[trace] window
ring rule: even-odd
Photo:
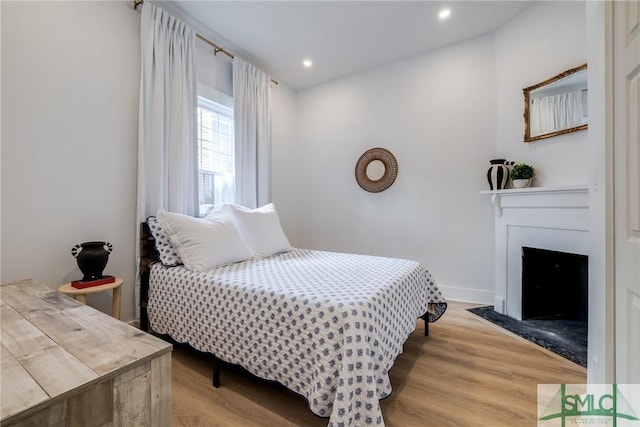
[[[223,203],[233,203],[235,195],[234,150],[234,133],[233,110],[221,104],[199,95],[197,114],[198,136],[198,170],[199,212],[200,216],[206,215],[213,205]]]

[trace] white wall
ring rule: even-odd
[[[296,92],[281,81],[278,85],[272,86],[271,94],[272,98],[272,197],[277,209],[284,231],[293,245],[298,246],[298,229],[299,223],[304,222],[304,218],[297,217],[297,211],[298,195],[295,189],[295,182],[299,179],[298,174],[299,166],[296,132],[297,115],[296,104]]]
[[[535,185],[555,186],[588,183],[588,163],[587,130],[530,144],[523,143],[523,89],[586,61],[585,5],[581,2],[541,2],[534,4],[495,33],[344,78],[299,92],[296,141],[297,177],[286,184],[287,192],[298,195],[285,208],[295,212],[297,244],[312,248],[405,257],[423,262],[432,273],[449,298],[493,304],[493,212],[487,197],[478,195],[479,191],[488,189],[486,174],[489,159],[499,157],[534,164],[539,175]],[[355,163],[362,152],[377,145],[391,150],[399,161],[399,177],[391,189],[379,194],[368,194],[358,187],[353,176]]]
[[[20,2],[2,1],[1,27],[2,57],[1,144],[1,255],[0,282],[4,283],[28,277],[38,280],[55,289],[63,283],[80,278],[81,274],[69,250],[77,243],[92,240],[105,240],[115,245],[105,273],[124,277],[121,318],[126,321],[134,319],[135,233],[138,105],[140,70],[140,13],[134,10],[130,1],[106,2]],[[286,84],[282,83],[273,89],[274,186],[279,188],[279,181],[288,180],[289,149],[292,145],[295,114],[295,94]],[[214,56],[210,47],[198,40],[197,57],[199,80],[224,93],[232,95],[231,63],[228,57],[221,55]],[[88,303],[109,314],[111,301],[108,294],[90,294]],[[274,188],[274,200],[287,199],[287,193]],[[281,216],[288,219],[291,215],[285,212]]]
[[[2,207],[2,283],[29,277],[56,288],[63,283],[80,278],[81,274],[69,250],[74,244],[91,240],[110,241],[115,248],[104,273],[124,277],[122,319],[133,318],[133,297],[135,228],[136,154],[139,75],[139,15],[128,2],[3,2],[2,7]],[[89,303],[110,313],[110,297],[104,293],[89,296]]]
[[[450,47],[394,63],[299,92],[297,114],[297,175],[287,185],[287,192],[298,194],[294,204],[287,204],[286,209],[296,213],[298,246],[318,249],[372,254],[413,259],[423,262],[449,297],[491,303],[493,296],[493,221],[491,203],[477,192],[487,188],[486,171],[495,151],[496,75],[493,37],[488,35]],[[354,180],[355,163],[365,150],[379,146],[389,149],[398,160],[399,170],[396,182],[386,191],[376,194],[364,192]]]
[[[233,96],[232,81],[232,62],[231,58],[223,54],[214,55],[213,48],[199,39],[196,39],[196,65],[198,82],[215,89],[229,96]]]
[[[529,164],[536,168],[535,186],[553,186],[577,184],[586,184],[588,180],[588,130],[571,133],[530,143],[523,143],[524,132],[523,114],[524,110],[522,89],[538,83],[569,69],[587,62],[587,40],[585,10],[585,3],[580,1],[536,2],[496,32],[497,112],[496,157]]]

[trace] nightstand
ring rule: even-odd
[[[62,293],[73,297],[78,301],[84,304],[87,302],[87,294],[89,294],[111,290],[113,290],[112,299],[112,316],[117,319],[120,319],[121,286],[123,282],[123,278],[116,278],[115,282],[79,289],[72,286],[71,283],[67,283],[59,287],[58,291]]]

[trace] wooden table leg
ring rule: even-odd
[[[121,295],[121,288],[120,286],[113,289],[112,302],[112,316],[117,319],[119,320],[120,318]]]
[[[87,301],[87,295],[85,294],[76,294],[75,297],[75,299],[81,303],[86,305]]]

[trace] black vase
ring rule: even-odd
[[[76,258],[78,266],[84,276],[83,275],[82,281],[92,281],[104,278],[102,274],[107,264],[109,255],[112,251],[113,248],[111,244],[107,242],[93,241],[95,242],[85,242],[74,246],[71,251],[72,255]]]
[[[490,161],[491,165],[487,173],[487,177],[491,190],[498,190],[505,189],[507,185],[509,178],[509,170],[508,165],[514,164],[512,162],[508,162],[504,159],[495,159]]]

